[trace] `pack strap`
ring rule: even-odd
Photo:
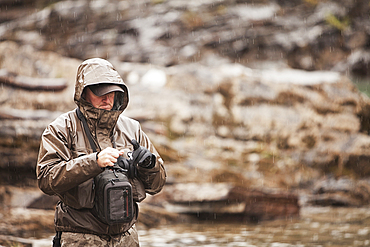
[[[53,247],[60,247],[61,245],[61,241],[60,243],[62,233],[61,231],[57,231],[56,234],[53,239],[52,244],[53,242]]]
[[[78,117],[83,124],[84,130],[88,138],[90,145],[94,152],[97,152],[97,148],[95,142],[94,143],[92,135],[88,127],[86,119],[78,107],[76,110],[76,113]]]

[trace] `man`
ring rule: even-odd
[[[45,130],[42,136],[37,166],[37,176],[39,188],[48,195],[57,195],[61,201],[56,205],[55,222],[55,227],[61,246],[139,246],[137,232],[135,226],[138,211],[137,204],[146,197],[146,193],[155,194],[159,192],[164,185],[166,176],[162,160],[147,136],[142,130],[138,122],[121,114],[127,106],[129,101],[128,90],[121,77],[109,62],[103,59],[94,58],[84,61],[78,68],[76,80],[74,99],[80,113],[79,117],[76,110],[63,114],[50,124]],[[129,178],[133,193],[134,203],[134,216],[131,222],[110,225],[102,222],[93,211],[94,203],[94,178],[101,173],[105,167],[111,167],[116,163],[119,156],[124,156],[127,160],[134,149],[131,139],[135,139],[144,150],[155,155],[155,161],[151,166],[138,164],[136,170],[136,176]],[[91,133],[93,143],[90,143],[87,132]],[[84,130],[83,117],[88,130]]]

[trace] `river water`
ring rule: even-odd
[[[285,247],[297,246],[301,247],[308,246],[370,246],[370,208],[342,208],[320,207],[306,207],[301,209],[301,213],[299,218],[278,220],[262,222],[255,224],[203,222],[194,224],[182,224],[159,227],[147,230],[139,229],[140,242],[142,247],[173,247],[194,246],[217,247]]]
[[[165,225],[149,229],[142,229],[139,224],[138,228],[141,247],[200,247],[296,247],[309,247],[320,246],[324,247],[355,246],[370,246],[370,208],[362,208],[302,207],[300,213],[300,217],[294,218],[260,222],[255,224],[249,223],[221,223],[213,221],[205,221],[189,224],[185,224]],[[23,239],[25,243],[29,243],[33,247],[51,247],[52,236],[48,234],[44,239]],[[10,244],[4,246],[24,246],[22,245]]]

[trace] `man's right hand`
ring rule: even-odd
[[[119,156],[124,154],[124,151],[120,151],[114,148],[109,147],[107,148],[106,148],[100,152],[99,153],[97,157],[97,163],[99,167],[104,168],[108,166],[113,166],[117,161],[117,159]]]

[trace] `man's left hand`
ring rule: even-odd
[[[132,153],[132,158],[134,162],[134,164],[137,163],[138,165],[139,166],[145,168],[150,169],[154,167],[156,162],[156,158],[154,154],[152,154],[149,150],[144,147],[139,145],[137,141],[133,139],[131,142],[132,143],[134,147],[134,151]]]

